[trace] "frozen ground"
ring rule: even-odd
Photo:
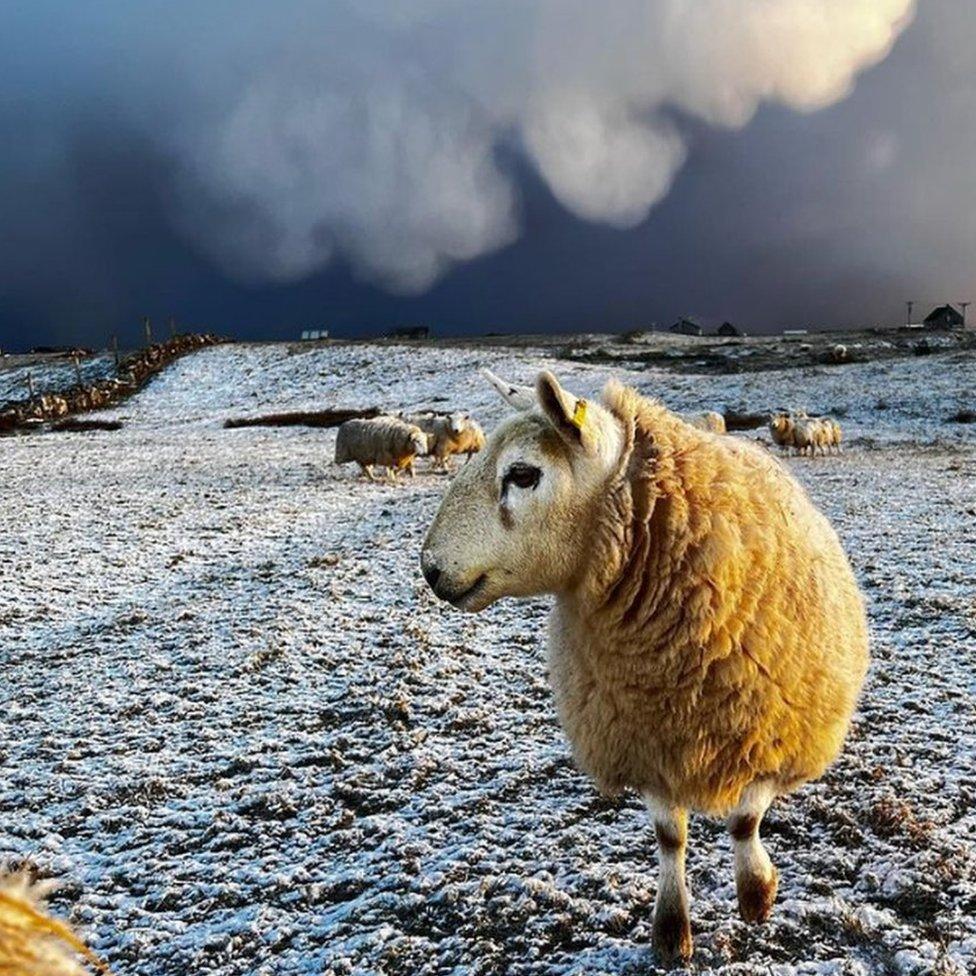
[[[541,352],[348,347],[227,346],[182,359],[116,412],[128,425],[118,433],[48,434],[0,440],[4,476],[0,484],[0,646],[5,661],[0,774],[3,855],[68,881],[59,904],[123,976],[229,974],[654,973],[648,942],[656,869],[652,833],[636,798],[605,802],[573,767],[553,715],[541,652],[546,602],[504,603],[474,618],[434,604],[417,572],[417,548],[447,480],[427,472],[403,486],[370,485],[329,464],[335,433],[301,428],[223,430],[224,417],[332,405],[465,405],[492,426],[504,411],[470,373],[485,362],[516,380],[552,364],[570,387],[592,395],[606,371],[547,360]],[[697,972],[733,975],[976,973],[976,429],[941,419],[974,399],[976,361],[940,356],[885,364],[725,377],[691,377],[653,372],[618,374],[678,408],[791,405],[843,410],[852,446],[843,457],[789,462],[839,527],[870,600],[875,663],[845,756],[825,779],[772,808],[765,832],[782,880],[772,922],[753,930],[736,919],[729,846],[717,823],[694,821],[689,860]]]

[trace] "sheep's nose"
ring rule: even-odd
[[[436,586],[441,574],[440,569],[433,564],[425,561],[422,566],[422,572],[428,584],[432,590],[436,590]]]

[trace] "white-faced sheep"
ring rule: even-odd
[[[416,456],[427,453],[427,435],[417,427],[396,418],[383,416],[369,419],[354,419],[344,422],[338,429],[335,451],[336,464],[355,462],[370,480],[374,480],[373,466],[384,466],[389,476],[394,481],[399,471],[405,470],[413,477],[413,463]]]
[[[772,910],[778,878],[757,831],[771,800],[821,775],[841,749],[869,661],[866,620],[861,594],[836,534],[789,472],[758,445],[696,431],[659,404],[611,381],[599,404],[569,395],[549,372],[542,372],[533,391],[492,380],[518,413],[493,432],[484,451],[453,480],[422,548],[421,567],[436,595],[474,613],[505,596],[556,595],[549,625],[549,672],[559,716],[580,766],[606,791],[638,790],[652,814],[659,846],[660,877],[653,921],[653,940],[663,956],[690,957],[692,947],[684,869],[688,809],[726,815],[734,846],[738,903],[744,919],[760,923]]]
[[[446,414],[428,412],[423,413],[403,415],[404,420],[417,426],[428,435],[428,454],[434,457],[434,466],[446,470],[448,466],[448,459],[453,455],[466,454],[468,460],[485,446],[485,437],[482,429],[478,423],[465,413],[457,412]]]

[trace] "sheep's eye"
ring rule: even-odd
[[[541,470],[534,466],[522,463],[515,463],[507,470],[503,479],[503,491],[510,485],[523,489],[535,489],[539,483],[541,476]]]

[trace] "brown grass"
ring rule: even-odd
[[[903,801],[888,797],[883,797],[872,805],[868,814],[868,823],[876,834],[885,838],[906,838],[914,849],[921,849],[931,846],[936,824],[931,820],[919,817],[911,807]]]
[[[108,420],[84,419],[69,418],[52,424],[51,430],[59,432],[113,431],[120,430],[123,426],[122,421]]]
[[[976,423],[976,410],[966,409],[961,409],[948,418],[949,422],[968,424]]]
[[[346,421],[352,419],[368,419],[378,416],[381,412],[376,406],[362,409],[329,409],[317,411],[299,411],[271,414],[248,418],[230,418],[225,421],[224,428],[231,429],[260,426],[302,426],[328,428],[337,427]]]

